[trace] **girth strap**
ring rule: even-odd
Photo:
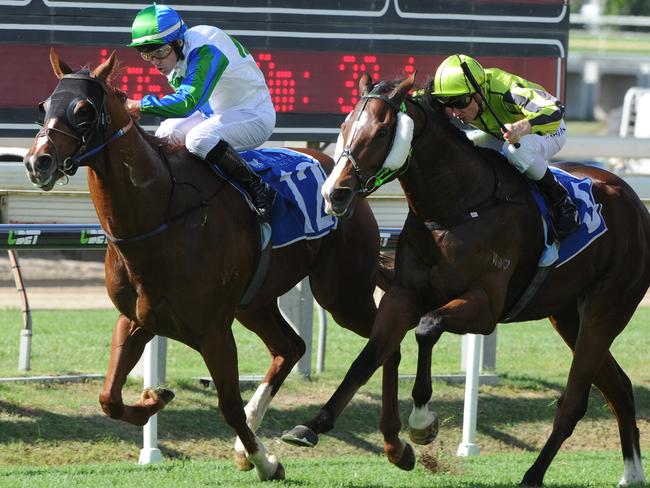
[[[262,244],[260,259],[255,273],[250,283],[239,304],[239,307],[245,307],[249,305],[261,287],[267,275],[270,264],[272,247],[271,240],[271,231],[270,224],[265,223],[260,225],[260,233]]]

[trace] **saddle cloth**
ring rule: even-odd
[[[276,248],[285,246],[304,239],[315,239],[324,236],[337,227],[338,221],[335,217],[326,214],[324,210],[324,201],[321,195],[321,188],[326,178],[326,174],[316,159],[301,153],[281,148],[275,149],[267,148],[241,152],[241,156],[257,174],[278,193],[271,213],[272,237],[272,247]],[[244,196],[250,202],[249,195],[238,186],[234,185]]]
[[[557,243],[549,242],[548,230],[551,220],[547,204],[535,185],[531,184],[530,188],[541,214],[544,225],[545,248],[538,266],[547,266],[553,264],[558,267],[566,263],[585,249],[595,240],[608,230],[601,213],[602,205],[595,202],[592,192],[592,181],[588,178],[578,178],[558,168],[549,166],[556,178],[567,190],[571,198],[576,205],[578,210],[580,224],[578,230],[562,239],[559,243],[559,249]]]

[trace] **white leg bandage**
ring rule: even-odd
[[[268,383],[261,383],[252,397],[245,407],[245,411],[248,425],[254,433],[261,423],[264,416],[272,400],[271,394],[272,388]],[[244,453],[245,449],[241,441],[238,436],[235,442],[235,451],[238,453]]]
[[[642,462],[640,457],[636,450],[632,459],[624,459],[624,472],[618,486],[621,487],[625,487],[635,485],[643,485],[645,482],[645,477]]]
[[[256,443],[258,447],[258,451],[256,453],[247,455],[248,460],[255,466],[258,478],[262,481],[267,480],[275,474],[278,467],[278,461],[275,455],[267,455],[265,448],[259,439],[256,438]]]

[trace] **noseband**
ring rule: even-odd
[[[77,147],[74,153],[63,161],[61,167],[57,169],[67,176],[73,176],[79,167],[85,165],[84,160],[96,154],[112,141],[124,135],[133,125],[133,120],[129,118],[129,123],[106,138],[106,131],[111,123],[111,116],[106,112],[105,101],[107,91],[105,83],[95,77],[91,77],[88,71],[82,71],[77,73],[67,74],[62,77],[56,89],[47,100],[39,104],[39,111],[42,117],[43,123],[50,118],[59,116],[65,119],[75,133],[52,127],[43,127],[38,135],[45,134],[55,151],[57,165],[60,160],[56,146],[50,135],[50,130],[62,134],[76,141]],[[94,99],[89,96],[76,96],[63,108],[64,103],[55,103],[61,100],[60,96],[64,93],[74,93],[73,89],[65,84],[69,85],[77,80],[81,80],[90,83],[90,87],[99,88],[98,99]],[[94,111],[94,118],[90,121],[78,123],[74,113],[76,105],[84,100]],[[98,139],[104,141],[88,151],[88,143],[94,139]]]

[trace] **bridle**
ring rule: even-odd
[[[380,187],[386,183],[396,178],[407,170],[411,155],[411,150],[417,139],[424,129],[420,131],[417,137],[413,139],[411,146],[409,150],[407,159],[403,166],[393,169],[382,167],[373,175],[364,180],[361,170],[356,160],[352,154],[351,147],[355,137],[359,126],[361,117],[369,101],[373,99],[380,100],[388,105],[394,111],[395,115],[407,112],[406,103],[402,102],[401,104],[381,93],[386,87],[386,83],[382,81],[377,84],[370,92],[362,96],[363,104],[358,112],[356,119],[353,123],[353,130],[348,142],[347,146],[343,148],[336,162],[337,165],[341,158],[345,158],[349,160],[360,187],[355,192],[364,198],[373,193]],[[393,138],[387,152],[389,154],[393,145],[398,122],[396,122],[393,131]]]
[[[39,110],[43,123],[52,117],[51,111],[57,112],[56,116],[65,114],[65,119],[73,132],[53,127],[42,127],[37,136],[45,135],[54,149],[56,158],[53,158],[57,163],[57,169],[67,177],[74,175],[79,167],[87,164],[85,160],[105,148],[109,143],[125,134],[133,125],[133,119],[129,118],[127,125],[119,129],[106,138],[106,132],[111,123],[111,116],[106,112],[105,103],[107,92],[106,84],[99,79],[91,76],[88,71],[82,71],[77,73],[67,74],[60,79],[59,84],[50,97],[39,105]],[[70,101],[64,109],[58,104],[53,104],[53,99],[56,103],[57,95],[67,91],[66,84],[69,84],[75,80],[80,80],[88,82],[93,86],[100,88],[99,92],[100,98],[94,100],[89,96],[77,96]],[[77,146],[73,154],[62,161],[61,167],[58,167],[60,161],[59,152],[49,132],[59,133],[76,141]],[[77,122],[74,112],[75,108],[80,101],[86,102],[94,110],[94,117],[89,121]],[[102,141],[96,146],[89,150],[88,145],[94,138]]]
[[[42,127],[39,136],[44,134],[55,151],[57,164],[60,160],[57,149],[49,133],[55,132],[75,140],[77,145],[74,153],[63,161],[62,167],[56,169],[68,177],[74,175],[80,166],[88,166],[87,159],[103,150],[108,144],[127,133],[135,125],[131,116],[128,123],[107,137],[106,134],[112,120],[106,109],[105,102],[108,91],[106,84],[101,80],[91,76],[89,71],[67,74],[62,77],[57,87],[48,100],[38,105],[44,121],[54,116],[65,118],[73,132],[53,127]],[[198,204],[185,209],[176,214],[172,214],[172,206],[174,199],[175,189],[178,184],[187,184],[197,189],[192,183],[181,183],[177,182],[166,156],[159,146],[161,157],[169,174],[171,185],[163,223],[151,230],[129,237],[118,237],[103,229],[105,236],[109,241],[118,245],[138,242],[159,235],[176,222],[198,209],[207,206],[208,201],[217,195],[223,186],[218,186],[216,190],[206,198],[201,198]],[[66,105],[65,98],[57,100],[57,95],[61,95],[61,92],[76,93],[75,89],[66,85],[80,82],[89,82],[91,88],[99,89],[96,97],[86,96],[76,96]],[[75,118],[74,109],[79,101],[85,101],[94,111],[93,119],[79,123]],[[88,149],[89,143],[94,140],[102,141],[91,149]],[[82,93],[89,93],[93,89],[88,89]]]

